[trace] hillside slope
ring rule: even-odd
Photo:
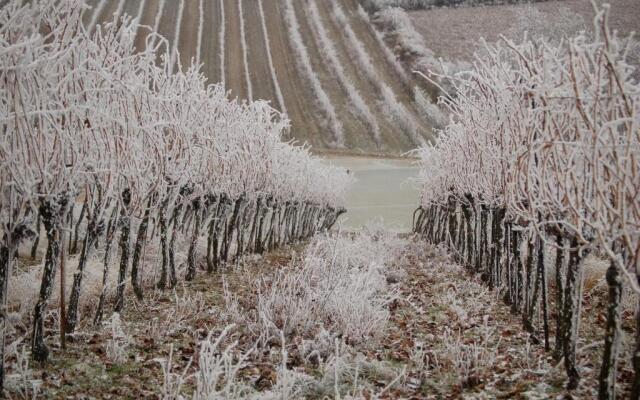
[[[358,0],[86,0],[90,7],[84,19],[88,25],[107,22],[125,13],[139,19],[142,25],[158,30],[168,41],[170,58],[176,69],[179,63],[186,67],[192,60],[203,64],[203,71],[209,83],[224,82],[230,96],[246,100],[268,99],[274,108],[286,113],[292,122],[291,137],[301,142],[309,142],[315,150],[341,153],[398,154],[414,148],[432,137],[431,125],[421,114],[413,102],[413,81],[398,73],[365,14],[358,11]],[[140,27],[136,42],[138,49],[145,45],[149,29]],[[296,43],[292,37],[301,37],[301,43]],[[333,49],[333,57],[327,54],[327,48]],[[308,54],[307,62],[300,54]]]

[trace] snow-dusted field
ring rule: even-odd
[[[570,23],[575,23],[575,18],[580,18],[584,21],[586,29],[590,27],[594,14],[590,0],[562,0],[525,4],[479,7],[447,8],[409,12],[416,29],[423,35],[428,46],[439,57],[449,60],[473,61],[473,53],[481,49],[479,38],[483,38],[490,42],[496,42],[501,35],[511,32],[522,32],[525,24],[532,28],[538,21],[531,18],[527,21],[521,21],[520,16],[533,7],[546,21],[560,18],[559,11],[566,8],[572,15]],[[612,12],[610,22],[612,28],[625,35],[633,31],[637,33],[640,28],[640,0],[609,0],[605,3],[610,3]]]
[[[335,229],[355,230],[372,221],[382,219],[383,226],[395,232],[408,232],[411,228],[411,217],[416,206],[413,200],[418,197],[418,191],[410,181],[413,178],[417,177],[418,167],[410,160],[355,157],[328,157],[326,162],[348,169],[356,180],[347,193],[346,202],[347,213],[341,220],[340,226],[336,225]]]

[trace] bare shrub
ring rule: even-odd
[[[107,341],[106,346],[106,354],[109,360],[115,364],[123,364],[127,359],[128,354],[127,351],[131,339],[128,334],[125,333],[120,317],[119,313],[113,313],[110,319],[105,323],[106,328],[110,330],[111,336]]]
[[[390,262],[397,249],[397,243],[391,240],[387,243],[386,237],[378,236],[374,233],[356,235],[353,239],[337,235],[326,235],[318,238],[311,243],[302,257],[297,261],[300,265],[297,269],[281,271],[271,282],[262,281],[257,308],[260,322],[266,331],[275,328],[285,331],[286,336],[295,333],[308,337],[314,337],[322,327],[332,332],[338,332],[350,340],[356,342],[381,333],[388,318],[387,304],[393,296],[392,290],[388,287],[384,272],[385,264]]]
[[[6,376],[6,388],[9,393],[13,393],[22,399],[35,399],[39,397],[42,381],[34,376],[34,372],[31,368],[30,363],[30,355],[28,349],[28,345],[22,345],[20,339],[6,349],[8,356],[16,359],[13,365],[13,373]]]

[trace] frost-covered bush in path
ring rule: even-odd
[[[310,243],[302,256],[290,268],[276,275],[272,280],[261,285],[257,309],[260,323],[264,330],[281,329],[288,335],[295,334],[313,338],[322,329],[339,334],[354,343],[382,333],[388,318],[387,304],[394,295],[388,286],[385,273],[401,249],[400,242],[389,234],[373,230],[352,236],[336,234],[319,236]]]

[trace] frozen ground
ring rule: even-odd
[[[478,38],[482,37],[491,42],[496,42],[501,34],[507,34],[514,29],[518,32],[518,15],[532,7],[547,17],[553,18],[561,8],[566,8],[583,19],[586,26],[590,28],[594,14],[590,0],[564,0],[537,3],[480,7],[446,8],[412,12],[410,14],[416,29],[424,36],[427,46],[434,51],[436,56],[449,60],[473,61],[473,52],[480,50]],[[638,32],[640,27],[640,0],[607,0],[611,5],[610,26],[623,35],[627,35],[633,31]]]
[[[385,227],[391,231],[400,232],[410,231],[411,225],[411,216],[418,203],[418,192],[409,180],[417,176],[418,168],[409,160],[356,157],[327,157],[327,162],[349,169],[357,180],[348,193],[346,206],[348,211],[341,219],[342,223],[342,229],[351,230],[358,229],[368,222],[377,219],[382,219]]]

